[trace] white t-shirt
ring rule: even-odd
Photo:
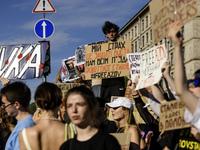
[[[199,102],[198,106],[193,115],[192,114],[186,107],[186,109],[184,115],[184,117],[185,121],[195,127],[198,131],[199,133],[200,131],[200,96],[199,98]]]

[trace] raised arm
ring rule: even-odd
[[[174,79],[176,92],[180,98],[185,104],[189,111],[193,114],[195,111],[199,103],[199,101],[197,97],[189,91],[187,83],[186,76],[184,69],[184,64],[182,54],[182,37],[180,31],[181,27],[183,26],[182,23],[183,22],[177,21],[179,22],[175,22],[170,25],[168,35],[169,37],[172,41],[175,47],[175,69],[174,73],[175,77]]]
[[[54,82],[55,83],[57,83],[59,81],[61,83],[62,83],[61,76],[60,77],[61,69],[62,69],[61,67],[58,71],[56,78]]]
[[[168,59],[163,65],[161,69],[163,76],[166,80],[169,86],[170,86],[172,91],[175,92],[175,85],[174,80],[170,75],[170,62]]]

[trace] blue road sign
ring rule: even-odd
[[[55,29],[53,24],[50,20],[46,19],[42,19],[38,21],[37,21],[34,27],[34,31],[36,35],[40,38],[45,39],[51,37],[53,34]]]

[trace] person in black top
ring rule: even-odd
[[[103,132],[110,133],[115,133],[117,131],[117,127],[115,121],[110,121],[112,120],[107,119],[107,112],[108,108],[105,107],[105,103],[108,102],[104,99],[99,97],[96,97],[96,99],[98,103],[98,110],[97,117],[98,115],[97,119],[98,117],[100,122],[99,130],[100,128]]]
[[[76,127],[77,135],[75,135],[74,139],[71,139],[65,142],[61,145],[60,150],[66,150],[64,149],[73,150],[95,150],[120,150],[121,148],[116,138],[111,135],[107,133],[103,133],[102,131],[98,129],[98,122],[96,113],[97,109],[97,102],[94,95],[92,91],[85,86],[80,86],[71,89],[68,91],[65,97],[66,103],[66,107],[67,113],[71,121],[75,126]]]
[[[124,96],[125,92],[125,82],[124,77],[118,77],[116,78],[102,79],[101,92],[101,97],[106,99],[106,100],[110,101],[112,95],[113,96]],[[103,32],[107,38],[108,38],[109,42],[116,42],[117,40],[119,27],[115,24],[108,21],[106,21],[103,26],[102,29]]]

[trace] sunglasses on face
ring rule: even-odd
[[[194,79],[188,80],[188,84],[189,86],[192,82],[195,87],[200,86],[200,78],[198,78]]]
[[[16,102],[5,103],[1,102],[1,107],[5,109],[7,107],[10,105],[14,104]]]

